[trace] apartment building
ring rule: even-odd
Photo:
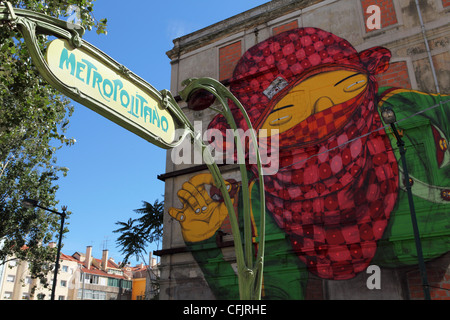
[[[76,252],[71,256],[61,253],[59,270],[55,292],[55,300],[131,300],[132,280],[132,274],[130,266],[123,268],[108,256],[108,250],[104,250],[101,259],[94,258],[92,255],[92,247],[88,246],[85,253]],[[0,264],[0,300],[49,300],[51,296],[51,290],[53,282],[53,273],[49,271],[48,280],[49,284],[47,288],[43,287],[39,280],[33,279],[30,275],[27,262],[12,258],[4,263]]]
[[[88,246],[85,254],[78,252],[72,255],[79,263],[78,276],[78,281],[74,283],[76,294],[75,300],[131,300],[132,276],[131,270],[128,265],[123,268],[111,258],[108,257],[108,250],[103,250],[101,259],[92,258],[92,247]]]
[[[51,290],[53,283],[53,272],[49,272],[47,280],[49,285],[45,288],[38,279],[33,279],[30,274],[28,263],[12,257],[0,265],[0,300],[48,300],[51,296]],[[73,294],[69,285],[75,281],[75,276],[78,266],[78,262],[70,256],[61,253],[59,270],[55,294],[55,299],[60,300],[72,300]],[[56,246],[52,242],[50,246]]]
[[[154,300],[158,299],[159,295],[159,271],[157,263],[157,259],[152,257],[152,253],[150,253],[150,265],[144,265],[144,263],[130,268],[132,273],[132,300]]]

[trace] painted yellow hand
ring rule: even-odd
[[[180,222],[181,227],[184,240],[188,242],[197,242],[210,239],[221,226],[228,214],[228,211],[224,203],[214,196],[210,194],[214,184],[213,178],[211,174],[200,174],[195,176],[183,184],[182,189],[178,191],[177,195],[183,205],[183,209],[169,208],[169,215]],[[227,190],[231,192],[232,188],[231,183],[226,181]],[[234,200],[232,196],[233,204]]]

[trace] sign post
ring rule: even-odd
[[[200,135],[196,133],[193,126],[168,90],[159,91],[144,80],[83,39],[84,28],[46,15],[26,10],[13,8],[9,2],[0,3],[0,22],[6,22],[21,32],[33,61],[41,75],[50,85],[65,95],[157,146],[166,149],[176,148],[186,137],[190,137],[195,147],[199,148],[206,157],[205,162],[214,178],[216,185],[221,191],[231,219],[237,261],[240,297],[244,300],[261,299],[265,229],[264,183],[261,162],[258,147],[254,144],[259,174],[261,209],[261,225],[258,255],[253,262],[249,196],[244,196],[244,231],[245,247],[243,246],[236,217],[231,199],[219,169]],[[219,100],[223,108],[223,114],[232,128],[237,129],[227,101],[232,100],[240,109],[247,121],[248,127],[252,128],[249,118],[239,101],[223,85],[212,79],[189,79],[180,95],[187,101],[192,93],[200,89],[209,91]],[[239,161],[241,172],[243,193],[248,194],[248,180],[243,157],[242,145],[237,141],[240,157]],[[44,56],[37,42],[37,33],[55,36],[57,39],[50,43]],[[253,133],[253,141],[257,141]]]

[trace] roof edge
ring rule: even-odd
[[[171,50],[166,52],[167,56],[172,60],[176,59],[181,55],[189,52],[206,45],[230,34],[238,33],[243,30],[252,28],[284,15],[290,12],[302,9],[325,0],[273,0],[264,4],[221,21],[214,24],[173,40],[174,46]]]

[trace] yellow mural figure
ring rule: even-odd
[[[282,133],[292,128],[314,114],[351,99],[360,94],[367,87],[367,75],[351,70],[336,70],[317,74],[301,82],[279,101],[264,123],[261,129],[278,129]],[[168,214],[181,223],[183,239],[188,242],[198,242],[211,238],[220,227],[227,216],[227,210],[224,203],[212,198],[208,191],[213,185],[213,177],[209,174],[200,174],[192,178],[184,184],[177,194],[183,205],[182,209],[170,208]],[[231,191],[232,185],[226,180],[227,190]],[[261,130],[260,136],[264,135],[271,130]],[[214,195],[221,198],[220,191]],[[236,199],[232,198],[233,204]]]

